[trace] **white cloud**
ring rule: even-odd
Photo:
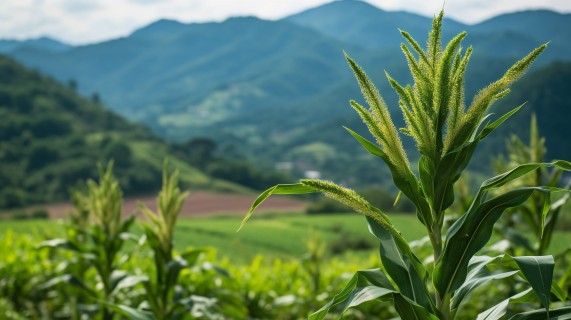
[[[281,0],[277,1],[247,0],[236,1],[232,0],[27,0],[9,1],[0,1],[0,38],[27,38],[48,35],[64,41],[76,44],[95,42],[127,35],[133,31],[160,18],[166,18],[189,22],[220,21],[230,16],[243,15],[252,15],[267,19],[276,19],[328,2],[328,0]],[[464,22],[472,23],[497,14],[531,8],[548,8],[571,13],[571,1],[567,0],[448,0],[445,5],[448,16]],[[368,0],[372,3],[386,10],[404,10],[431,16],[441,9],[443,1],[410,0]]]
[[[571,1],[567,0],[492,0],[453,0],[443,1],[409,0],[370,0],[369,2],[385,10],[404,10],[421,14],[430,17],[439,12],[443,5],[447,16],[465,23],[477,23],[499,14],[530,9],[549,9],[561,12],[571,12]]]

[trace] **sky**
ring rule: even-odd
[[[27,39],[45,35],[73,45],[93,43],[128,35],[135,30],[161,18],[172,19],[187,23],[194,22],[222,21],[231,16],[255,16],[266,19],[277,19],[332,1],[330,0],[112,0],[0,0],[0,39]],[[571,0],[446,0],[444,6],[447,16],[465,23],[476,23],[502,13],[541,8],[567,13],[571,13]],[[366,0],[372,4],[387,11],[402,10],[412,12],[431,17],[442,8],[444,0]]]

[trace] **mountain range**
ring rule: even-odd
[[[405,12],[384,11],[365,2],[345,0],[332,2],[276,21],[269,21],[251,17],[232,18],[220,23],[185,24],[170,20],[159,20],[125,37],[88,45],[55,50],[40,46],[20,45],[1,50],[29,67],[42,71],[64,82],[77,82],[79,92],[85,95],[98,94],[106,106],[131,120],[144,123],[161,136],[173,141],[184,141],[197,136],[209,136],[221,143],[235,143],[262,166],[271,167],[276,162],[292,162],[300,168],[324,171],[326,177],[346,176],[344,165],[355,162],[351,138],[346,136],[340,125],[363,128],[346,101],[360,98],[359,90],[343,57],[343,50],[357,60],[377,84],[390,106],[397,107],[396,98],[384,78],[384,69],[401,83],[409,80],[406,62],[399,48],[401,41],[398,29],[409,31],[420,43],[424,43],[431,24],[431,18]],[[471,97],[477,90],[502,75],[509,66],[540,44],[550,41],[548,50],[536,63],[536,67],[545,67],[556,61],[566,61],[571,55],[571,15],[542,10],[505,14],[470,26],[450,19],[444,21],[444,38],[448,39],[462,30],[469,31],[465,46],[474,45],[474,52],[467,76],[467,96]],[[561,131],[548,134],[548,140],[569,134]],[[368,159],[364,158],[360,167],[369,169]],[[355,183],[367,182],[362,176]]]
[[[84,188],[86,179],[96,178],[98,171],[97,164],[104,165],[112,159],[114,163],[114,172],[127,196],[154,193],[161,187],[163,161],[168,158],[170,165],[181,171],[181,184],[187,189],[235,192],[250,192],[252,188],[261,188],[258,183],[272,177],[264,174],[236,160],[217,157],[214,153],[214,146],[210,141],[196,140],[189,144],[173,146],[158,137],[142,125],[130,123],[113,112],[104,108],[96,99],[87,99],[78,95],[73,86],[65,86],[44,75],[28,69],[9,58],[0,56],[0,146],[0,209],[19,207],[33,204],[69,200],[69,191]],[[240,168],[241,175],[229,175],[218,168]],[[202,161],[208,161],[209,169],[202,165]],[[201,159],[196,159],[196,154],[202,154]]]
[[[0,53],[4,54],[26,48],[35,49],[42,51],[51,52],[62,52],[72,48],[72,46],[61,42],[57,40],[47,37],[41,37],[32,39],[24,40],[10,40],[8,39],[0,40]]]

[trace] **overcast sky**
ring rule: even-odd
[[[22,39],[47,35],[71,44],[86,44],[127,35],[136,29],[161,18],[167,18],[187,22],[221,21],[231,16],[244,15],[252,15],[267,19],[278,19],[331,1],[327,0],[0,0],[0,39]],[[571,12],[571,0],[446,0],[445,9],[448,16],[465,23],[475,23],[501,13],[517,11],[534,8],[546,8],[565,13]],[[439,11],[444,0],[367,0],[371,3],[385,10],[404,10],[430,16]]]

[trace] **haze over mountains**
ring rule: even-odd
[[[387,12],[361,1],[337,1],[276,21],[267,21],[252,17],[232,18],[220,23],[185,24],[169,20],[160,20],[136,31],[127,37],[89,45],[55,50],[39,45],[16,45],[9,49],[0,41],[0,49],[28,66],[46,73],[64,82],[73,79],[79,83],[79,91],[86,95],[98,92],[106,106],[132,120],[142,122],[167,139],[183,141],[196,136],[209,136],[219,141],[239,144],[241,148],[271,166],[274,162],[293,161],[324,172],[328,178],[334,178],[337,167],[355,160],[352,156],[357,149],[341,127],[347,125],[362,132],[362,127],[346,101],[360,98],[360,93],[342,55],[344,50],[359,62],[374,80],[391,107],[396,107],[396,99],[384,78],[384,69],[401,82],[408,82],[407,67],[399,47],[401,39],[398,29],[409,31],[420,43],[424,43],[432,18],[404,12]],[[528,11],[499,16],[475,25],[467,25],[448,19],[444,23],[445,40],[463,30],[469,31],[464,46],[474,44],[474,52],[467,76],[467,101],[480,88],[499,77],[513,63],[540,44],[550,41],[549,48],[536,63],[536,67],[546,66],[555,61],[569,60],[571,53],[571,15],[545,11]],[[561,131],[549,133],[548,139],[558,139],[570,133]]]

